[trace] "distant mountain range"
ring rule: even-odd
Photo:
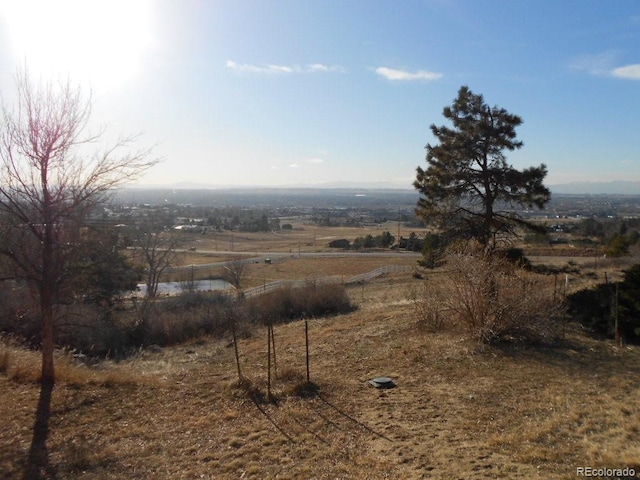
[[[183,182],[161,185],[130,185],[126,188],[143,190],[150,189],[157,190],[161,189],[178,190],[261,190],[279,190],[302,189],[320,190],[325,189],[343,189],[390,190],[414,191],[412,185],[392,182],[350,182],[345,181],[317,184],[281,185],[268,186],[232,185],[217,185],[192,182]],[[548,185],[553,194],[589,194],[596,195],[600,194],[615,195],[640,195],[640,181],[610,181],[608,182],[576,182],[561,184]]]
[[[180,182],[169,184],[148,185],[140,184],[126,186],[126,188],[139,189],[164,189],[187,190],[205,190],[209,189],[222,190],[229,190],[254,189],[263,190],[270,189],[275,190],[308,189],[318,190],[325,189],[356,189],[379,190],[413,190],[412,183],[388,182],[383,181],[377,182],[358,182],[338,181],[334,182],[298,184],[264,185],[221,185],[192,182]]]
[[[606,194],[610,195],[614,194],[623,195],[640,195],[640,181],[611,181],[609,182],[579,182],[562,184],[550,185],[549,187],[553,194]]]

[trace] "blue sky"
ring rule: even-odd
[[[41,76],[66,71],[92,87],[95,124],[107,124],[109,134],[142,132],[141,145],[156,144],[155,153],[165,159],[139,181],[146,184],[171,184],[181,182],[216,185],[301,185],[385,182],[410,189],[418,165],[425,166],[425,144],[434,142],[429,125],[446,123],[441,110],[452,102],[462,84],[485,96],[485,101],[521,116],[524,122],[517,132],[525,147],[507,157],[518,168],[547,163],[549,185],[576,181],[640,180],[640,5],[636,0],[597,1],[575,0],[431,0],[415,1],[341,0],[58,0],[2,0],[0,31],[0,86],[6,104],[11,101],[14,71],[24,62]]]

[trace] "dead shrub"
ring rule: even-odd
[[[258,404],[266,403],[266,396],[264,392],[248,378],[242,376],[242,378],[231,383],[230,386],[231,396],[234,398],[248,398]]]
[[[286,286],[259,296],[251,298],[248,302],[250,316],[259,322],[263,323],[289,321],[303,318],[320,317],[351,312],[356,308],[351,302],[343,285],[339,284],[322,283],[310,281],[299,287]]]
[[[443,288],[443,283],[431,279],[423,281],[418,291],[414,290],[409,297],[418,318],[418,327],[431,333],[443,330],[446,324],[446,304],[442,300],[446,298],[446,294]]]
[[[427,279],[422,297],[414,302],[423,323],[432,329],[442,327],[445,323],[463,328],[472,338],[482,342],[513,340],[550,340],[557,334],[558,318],[562,311],[561,295],[556,295],[553,277],[536,274],[514,265],[502,256],[458,254],[449,258],[446,268],[447,273]]]
[[[217,335],[230,331],[234,323],[240,334],[244,334],[244,313],[240,302],[233,300],[229,297],[217,294],[212,295],[202,292],[187,292],[175,297],[149,304],[139,310],[131,320],[135,325],[130,329],[131,343],[137,346],[155,344],[161,346],[169,346],[206,335]]]
[[[4,375],[9,379],[17,383],[24,383],[26,384],[39,382],[41,374],[41,359],[39,353],[30,350],[15,336],[0,335],[0,374]]]
[[[56,333],[55,338],[56,344],[72,350],[96,357],[122,357],[131,346],[128,342],[128,334],[119,313],[111,309],[89,304],[73,304],[59,308],[58,317],[56,321]]]
[[[16,383],[21,384],[36,384],[40,382],[41,376],[41,369],[39,365],[17,363],[9,373],[9,378]]]
[[[5,281],[0,283],[0,332],[29,340],[32,344],[38,345],[40,336],[40,325],[37,313],[38,309],[27,287],[16,282]]]

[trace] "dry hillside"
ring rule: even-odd
[[[305,376],[304,323],[296,322],[275,327],[277,378],[274,387],[276,403],[261,403],[266,387],[266,330],[259,329],[239,342],[242,371],[253,383],[250,392],[239,387],[231,339],[206,339],[172,348],[146,350],[126,361],[76,367],[68,356],[59,358],[60,381],[54,393],[49,457],[59,479],[175,479],[179,478],[244,479],[414,479],[523,478],[576,479],[576,467],[634,467],[640,473],[640,348],[632,346],[617,347],[611,342],[588,338],[577,327],[568,328],[564,340],[554,346],[480,347],[456,332],[428,333],[419,327],[408,293],[417,280],[407,274],[384,278],[349,291],[361,308],[348,315],[310,321],[311,377],[318,391],[299,392]],[[33,380],[39,358],[5,340],[0,348],[0,470],[3,478],[19,478],[28,444],[39,387]],[[368,386],[369,378],[391,376],[398,386],[382,391]]]

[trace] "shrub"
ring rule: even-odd
[[[121,357],[132,347],[130,343],[126,324],[122,324],[122,319],[115,311],[92,305],[84,305],[76,304],[62,307],[56,323],[56,333],[55,340],[57,345],[90,355],[102,357],[106,356]]]
[[[130,333],[133,344],[138,346],[155,344],[161,346],[177,344],[189,339],[211,334],[221,334],[231,330],[233,321],[238,328],[244,317],[243,310],[238,302],[225,295],[202,292],[186,292],[180,295],[162,301],[149,304],[140,310],[132,321],[134,326]]]
[[[39,344],[40,332],[40,324],[37,317],[38,306],[34,302],[30,291],[27,287],[16,282],[6,281],[0,283],[0,332],[14,334],[22,338],[27,339],[34,344]]]
[[[103,355],[120,350],[126,343],[126,334],[118,323],[114,312],[111,308],[88,304],[56,305],[55,334],[54,339],[56,344],[87,353],[91,352],[96,355]],[[0,306],[0,331],[15,335],[23,339],[35,348],[39,348],[41,341],[41,324],[39,316],[39,307],[34,302],[29,289],[25,286],[18,285]]]
[[[318,317],[350,312],[355,308],[348,297],[345,287],[339,284],[331,284],[312,282],[308,282],[298,287],[286,286],[248,300],[249,315],[257,321],[263,323],[289,321],[302,318]]]
[[[199,291],[185,291],[183,294],[172,297],[169,297],[161,303],[161,309],[170,312],[174,312],[197,309],[208,309],[217,308],[225,304],[229,301],[229,297],[223,294],[217,293],[211,293]]]
[[[150,345],[169,346],[205,335],[220,335],[230,331],[234,325],[238,336],[246,336],[249,332],[247,308],[252,319],[265,323],[272,321],[287,321],[304,317],[323,316],[351,311],[353,307],[342,285],[330,285],[311,282],[296,288],[285,288],[254,298],[246,305],[244,300],[216,293],[189,291],[177,296],[139,304],[133,309],[105,309],[95,305],[77,304],[58,306],[55,343],[76,352],[98,357],[109,356],[119,358],[134,352],[138,347]],[[3,305],[1,328],[5,331],[14,333],[24,338],[36,347],[40,344],[38,322],[34,315],[35,310],[15,305]],[[0,351],[0,371],[9,359],[2,357]]]
[[[515,266],[511,261],[500,255],[487,256],[481,255],[459,254],[448,259],[446,274],[429,275],[422,296],[415,303],[421,322],[432,330],[448,326],[457,326],[479,341],[484,342],[511,340],[541,340],[551,338],[556,334],[556,320],[561,312],[561,296],[554,294],[554,280],[547,276],[537,275]]]
[[[500,256],[509,262],[526,269],[531,269],[531,264],[525,255],[523,249],[511,247],[503,250],[499,250],[495,253]]]
[[[606,254],[611,256],[616,257],[628,256],[630,254],[629,249],[631,243],[628,237],[624,235],[620,234],[616,234],[609,242],[606,249]]]
[[[617,310],[620,335],[627,340],[636,343],[640,342],[640,264],[636,264],[623,272],[624,277],[622,282],[601,284],[589,289],[584,289],[572,294],[567,298],[570,313],[586,327],[595,333],[599,333],[611,337],[615,336],[615,319]]]
[[[423,329],[430,332],[436,332],[442,330],[445,326],[446,304],[442,300],[447,296],[442,290],[443,283],[436,281],[423,281],[420,290],[412,292],[411,299],[415,311],[418,317],[418,326]]]
[[[443,263],[444,257],[446,250],[451,243],[450,239],[441,234],[427,233],[423,242],[422,251],[423,258],[419,262],[421,266],[432,269],[442,265]]]

